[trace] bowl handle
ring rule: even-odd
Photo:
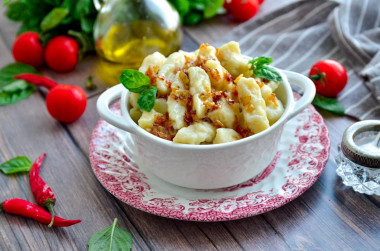
[[[284,74],[287,76],[289,83],[295,85],[299,87],[303,90],[303,94],[301,98],[297,101],[296,100],[294,108],[291,112],[288,118],[289,119],[293,118],[296,115],[308,106],[313,100],[315,96],[316,91],[314,83],[307,77],[298,73],[293,72],[289,71],[283,70]]]
[[[132,126],[128,125],[126,120],[122,117],[115,115],[110,109],[110,104],[116,100],[121,98],[121,95],[125,89],[125,88],[122,84],[118,84],[118,85],[108,89],[101,94],[97,101],[97,110],[100,116],[106,121],[110,124],[121,129],[126,131],[130,133],[136,134],[135,130]]]

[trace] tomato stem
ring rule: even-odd
[[[22,74],[17,75],[13,78],[24,80],[30,83],[38,86],[42,86],[50,90],[51,89],[59,85],[59,84],[52,80],[48,78],[35,74],[28,73],[24,73]]]
[[[325,88],[325,82],[324,82],[326,79],[326,73],[322,72],[320,72],[317,68],[313,68],[315,71],[316,69],[317,74],[311,75],[309,77],[311,80],[316,81],[320,81],[323,85]]]

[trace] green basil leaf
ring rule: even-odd
[[[33,163],[32,163],[28,157],[23,156],[20,156],[13,158],[10,160],[1,164],[0,167],[0,171],[1,171],[5,174],[12,174],[22,172],[28,172],[32,166]]]
[[[136,70],[129,69],[123,71],[119,79],[122,84],[130,91],[135,93],[139,93],[146,89],[149,86],[150,82],[150,78],[144,74]]]
[[[268,66],[264,66],[254,71],[254,75],[258,77],[259,77],[272,81],[281,82],[282,80],[282,78],[278,71],[273,68],[267,67]]]
[[[17,1],[17,2],[10,3],[6,12],[6,16],[10,19],[14,21],[22,21],[26,18],[30,16],[30,11],[27,4],[26,3]]]
[[[13,77],[16,75],[23,73],[31,73],[38,74],[37,70],[33,67],[29,65],[25,64],[18,63],[14,63],[3,67],[0,71],[0,105],[7,105],[15,103],[27,98],[34,92],[36,86],[29,84],[23,80],[15,80]]]
[[[168,2],[172,3],[177,10],[181,17],[185,16],[190,10],[190,5],[189,0],[171,0]]]
[[[80,17],[89,15],[97,12],[94,6],[93,1],[94,0],[78,0],[76,4],[74,12],[74,16],[76,19],[80,19]]]
[[[7,6],[13,1],[11,0],[4,0],[3,2],[3,6]]]
[[[0,90],[0,106],[13,104],[18,102],[29,97],[35,90],[35,86],[31,84],[27,84],[25,81],[21,80],[22,81],[16,81],[14,82],[10,85]],[[20,82],[24,84],[24,88],[21,88]],[[5,89],[10,89],[9,91]]]
[[[205,9],[207,0],[205,1],[196,1],[192,0],[189,2],[190,4],[191,9],[193,9],[200,12],[203,12]]]
[[[323,96],[318,94],[317,93],[312,103],[314,105],[320,108],[334,113],[340,115],[344,115],[345,110],[343,106],[337,99],[329,98]]]
[[[60,24],[63,19],[69,14],[69,10],[65,8],[58,7],[53,9],[49,12],[49,14],[44,17],[40,25],[42,31],[46,31],[51,29],[54,28]]]
[[[205,1],[204,17],[206,18],[210,18],[216,15],[218,11],[219,8],[221,8],[224,2],[224,0],[215,0],[213,1]]]
[[[256,57],[248,62],[250,63],[248,64],[251,64],[251,68],[254,70],[258,68],[260,68],[264,65],[268,65],[272,63],[273,61],[274,60],[270,57]]]
[[[257,57],[249,61],[250,66],[251,64],[251,69],[253,70],[253,74],[257,77],[259,77],[272,81],[281,82],[283,81],[281,76],[279,72],[275,69],[269,66],[270,62],[271,64],[273,60],[271,57]]]
[[[89,34],[93,32],[93,28],[95,20],[89,17],[82,16],[80,19],[80,23],[82,31]]]
[[[194,25],[198,23],[202,20],[203,15],[202,14],[198,12],[193,11],[189,13],[184,17],[184,24],[187,25]]]
[[[0,69],[0,90],[1,90],[7,85],[8,85],[16,80],[13,77],[19,74],[24,73],[31,73],[38,74],[38,71],[33,67],[29,65],[20,63],[12,63]]]
[[[61,1],[59,0],[42,0],[46,3],[54,6],[59,6]]]
[[[114,250],[123,251],[127,251],[131,250],[132,246],[132,237],[130,233],[122,229],[117,226],[117,220],[116,218],[111,226],[97,232],[92,235],[88,243],[88,251],[109,251]]]
[[[142,92],[141,93],[137,101],[137,103],[141,110],[149,112],[152,110],[155,103],[157,88],[154,86],[150,86],[150,87]]]

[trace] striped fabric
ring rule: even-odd
[[[347,69],[349,77],[349,82],[343,91],[339,94],[338,99],[346,108],[346,114],[361,120],[366,119],[380,119],[380,4],[380,0],[344,0],[340,5],[337,1],[317,0],[306,0],[295,2],[271,13],[244,23],[236,28],[219,42],[220,44],[233,40],[240,43],[242,53],[253,57],[258,56],[271,56],[274,60],[273,66],[301,73],[307,75],[312,65],[317,61],[329,58],[341,62]]]

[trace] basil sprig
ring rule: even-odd
[[[152,110],[155,103],[157,88],[154,86],[150,86],[150,78],[144,74],[136,70],[129,69],[123,71],[119,79],[122,84],[126,88],[131,92],[136,93],[141,93],[137,101],[138,105],[141,110],[149,112]]]
[[[92,235],[88,243],[88,250],[91,251],[99,250],[106,251],[116,250],[123,251],[127,251],[131,250],[132,246],[132,237],[130,233],[122,229],[117,226],[117,218],[116,218],[111,226],[97,232]]]
[[[1,164],[0,167],[0,171],[1,171],[5,174],[11,174],[23,172],[28,172],[32,166],[32,162],[31,161],[28,157],[23,156],[20,156],[13,158],[8,161]]]
[[[251,66],[251,70],[253,70],[253,74],[257,77],[259,77],[272,81],[281,82],[283,81],[281,76],[279,72],[275,69],[269,66],[270,62],[271,64],[273,60],[271,57],[257,57],[249,61],[249,63]]]

